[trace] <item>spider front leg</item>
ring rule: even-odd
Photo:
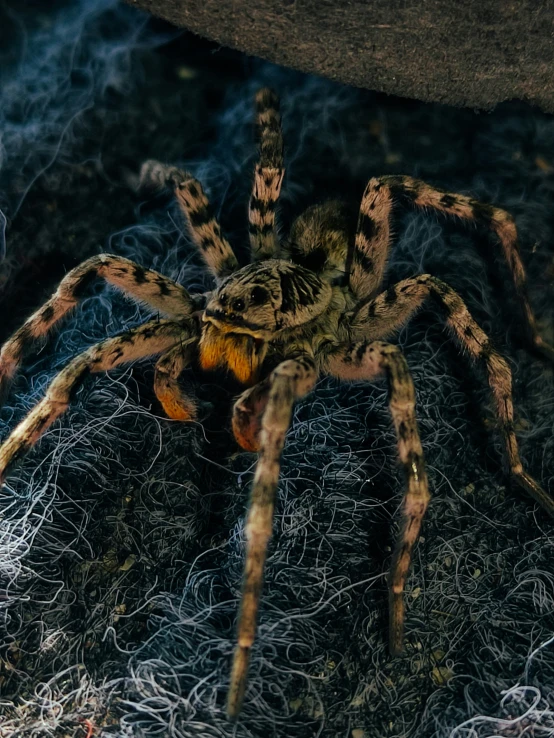
[[[0,398],[3,396],[23,357],[30,349],[35,341],[47,335],[49,329],[78,304],[85,290],[95,278],[102,277],[109,283],[119,288],[137,300],[144,302],[164,314],[181,318],[190,318],[194,310],[194,306],[187,290],[172,280],[152,270],[143,267],[125,258],[108,254],[100,254],[87,260],[69,272],[60,283],[57,290],[47,303],[32,315],[24,324],[3,346],[0,352]]]
[[[448,284],[428,274],[401,281],[358,309],[351,318],[352,337],[375,339],[389,336],[404,324],[421,306],[428,297],[433,297],[446,313],[446,321],[463,347],[467,350],[472,358],[481,362],[485,367],[505,445],[508,467],[513,479],[545,509],[554,518],[554,501],[531,476],[524,471],[519,455],[517,440],[514,431],[514,419],[512,395],[512,376],[508,363],[493,347],[488,337],[472,317],[461,297]]]
[[[371,342],[366,341],[353,344],[336,351],[327,358],[325,368],[328,373],[343,380],[372,380],[381,376],[388,378],[390,396],[389,405],[397,436],[399,457],[405,471],[407,481],[401,515],[400,530],[392,561],[389,578],[389,609],[390,621],[389,640],[391,654],[401,653],[403,642],[404,608],[403,595],[413,548],[419,536],[421,525],[430,497],[426,472],[415,412],[415,392],[412,378],[405,358],[397,346],[377,341]]]
[[[278,243],[275,222],[275,207],[280,194],[284,174],[283,143],[278,97],[271,89],[265,88],[258,91],[255,98],[257,119],[256,124],[260,155],[255,170],[253,189],[249,205],[249,228],[252,256],[254,261],[277,257]]]
[[[72,360],[51,382],[43,399],[19,424],[12,433],[0,447],[0,483],[2,483],[7,470],[19,458],[31,448],[45,431],[68,407],[71,397],[89,374],[109,370],[119,365],[144,357],[161,353],[190,335],[181,325],[172,321],[164,320],[149,322],[135,329],[96,344]]]
[[[188,172],[155,160],[148,160],[142,165],[136,188],[140,190],[159,190],[168,187],[174,190],[180,208],[187,220],[192,238],[210,270],[217,280],[221,280],[238,269],[238,262],[231,246],[222,233],[221,227],[214,215],[207,197],[200,182]]]
[[[268,543],[271,536],[275,494],[279,478],[280,458],[288,428],[290,424],[294,402],[309,392],[314,386],[317,376],[313,361],[307,357],[283,361],[278,365],[268,379],[267,403],[262,417],[259,443],[260,453],[252,487],[245,530],[247,545],[241,604],[237,627],[238,641],[234,656],[227,705],[228,716],[234,719],[239,713],[244,695],[251,648],[255,637],[258,607],[263,581],[263,573]]]
[[[350,272],[350,285],[357,298],[361,300],[374,296],[381,285],[392,239],[390,223],[394,201],[403,202],[423,208],[431,208],[442,213],[484,226],[494,232],[500,242],[505,259],[511,272],[517,298],[520,304],[530,341],[533,347],[550,360],[554,362],[554,349],[545,342],[538,332],[536,320],[527,295],[527,278],[519,251],[518,236],[513,216],[505,210],[478,201],[468,196],[444,191],[412,177],[399,175],[374,178],[369,181],[362,198]]]

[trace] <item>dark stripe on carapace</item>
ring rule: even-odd
[[[295,291],[293,276],[289,273],[280,273],[280,282],[282,297],[281,312],[290,312],[296,310],[297,304],[296,289]]]

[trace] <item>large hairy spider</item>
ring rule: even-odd
[[[391,413],[398,440],[398,453],[407,477],[398,538],[390,569],[390,648],[393,654],[402,649],[404,613],[403,593],[412,554],[430,496],[415,412],[415,392],[409,368],[399,347],[383,341],[400,328],[431,296],[460,345],[485,368],[505,448],[509,475],[554,517],[554,501],[522,468],[514,431],[510,368],[469,313],[461,297],[443,281],[424,273],[380,290],[391,241],[390,220],[395,199],[485,225],[496,233],[513,277],[532,345],[552,359],[554,352],[539,336],[525,289],[525,273],[518,251],[515,222],[507,212],[464,196],[445,192],[407,176],[388,176],[370,179],[360,203],[357,227],[350,227],[347,206],[333,201],[311,207],[295,220],[287,240],[279,243],[274,215],[283,179],[283,147],[277,98],[271,90],[263,89],[255,96],[260,150],[249,207],[251,263],[241,268],[211,211],[200,183],[186,172],[150,160],[142,166],[139,186],[154,188],[173,187],[193,239],[217,282],[214,291],[192,296],[183,287],[160,274],[119,256],[103,254],[91,258],[67,274],[50,300],[7,341],[0,354],[0,389],[6,389],[27,349],[77,304],[90,282],[99,276],[166,316],[96,344],[72,360],[52,381],[43,400],[25,417],[0,448],[0,482],[9,468],[67,408],[72,394],[89,373],[108,370],[141,357],[157,355],[154,390],[168,417],[189,422],[196,417],[196,403],[181,392],[178,375],[191,363],[205,369],[225,368],[247,387],[234,404],[232,424],[235,436],[242,449],[259,452],[246,523],[247,546],[243,590],[227,708],[231,718],[239,713],[244,694],[251,648],[254,640],[266,552],[271,533],[280,458],[295,401],[310,392],[321,372],[345,380],[388,379]]]

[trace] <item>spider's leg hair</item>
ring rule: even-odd
[[[373,178],[367,184],[361,201],[353,250],[349,256],[347,267],[351,289],[358,300],[366,299],[374,295],[381,285],[390,247],[391,235],[391,227],[390,223],[393,203],[391,189],[383,179]]]
[[[24,355],[30,351],[35,341],[46,336],[51,327],[76,306],[91,282],[97,277],[101,277],[137,300],[143,302],[163,314],[177,318],[190,318],[194,310],[194,305],[187,290],[177,283],[153,270],[147,269],[125,258],[108,254],[101,254],[88,259],[68,273],[62,280],[53,296],[38,310],[9,338],[0,351],[0,397],[4,394]]]
[[[276,204],[280,194],[284,174],[283,141],[278,97],[271,89],[263,88],[256,95],[256,128],[259,141],[259,159],[255,168],[253,188],[249,204],[249,229],[252,257],[255,261],[278,257],[278,243],[275,220]]]
[[[548,345],[539,334],[534,314],[528,299],[526,273],[520,256],[517,230],[513,216],[504,210],[489,204],[485,204],[468,196],[447,192],[416,179],[406,176],[385,176],[380,181],[391,190],[393,199],[424,208],[432,208],[438,211],[485,227],[493,231],[499,239],[505,259],[511,272],[517,298],[521,307],[531,345],[549,360],[554,361],[554,348]]]
[[[354,315],[351,324],[354,338],[383,338],[390,335],[408,320],[429,296],[433,298],[446,313],[446,321],[463,347],[467,350],[472,358],[481,362],[484,366],[492,393],[494,406],[504,441],[509,472],[517,483],[529,493],[550,515],[554,517],[554,499],[543,490],[538,483],[523,470],[514,429],[511,371],[507,362],[493,347],[489,338],[472,317],[461,297],[449,285],[430,275],[421,275],[397,283],[368,303],[361,306]]]
[[[161,356],[156,365],[154,383],[155,394],[168,417],[175,420],[190,421],[196,419],[197,409],[195,401],[184,394],[179,386],[178,378],[181,373],[191,361],[195,346],[198,338],[191,338],[175,346]]]
[[[393,654],[401,653],[403,641],[404,609],[403,593],[414,546],[419,536],[422,521],[430,499],[427,476],[415,412],[415,392],[413,382],[405,357],[397,346],[377,341],[361,341],[336,350],[326,360],[325,368],[327,372],[343,380],[371,380],[383,375],[388,379],[390,398],[390,409],[397,436],[399,457],[406,474],[406,489],[402,507],[400,529],[391,565],[389,579],[390,649]]]
[[[183,338],[190,338],[188,334],[179,323],[168,320],[156,320],[144,324],[134,329],[98,343],[73,359],[53,380],[49,386],[45,396],[33,410],[24,418],[0,447],[0,484],[7,470],[11,466],[32,447],[44,432],[67,408],[74,393],[90,373],[109,370],[121,364],[165,351]]]
[[[241,394],[235,403],[233,409],[232,425],[235,438],[241,447],[248,451],[259,452],[260,436],[262,428],[262,419],[269,397],[270,379],[266,378]]]
[[[271,536],[275,494],[278,482],[281,455],[287,430],[291,421],[293,402],[313,389],[317,376],[313,361],[306,356],[287,360],[278,365],[271,375],[267,405],[263,414],[260,438],[260,456],[257,466],[252,487],[245,531],[247,541],[245,567],[240,610],[237,631],[237,645],[234,656],[227,705],[227,714],[234,719],[239,713],[244,695],[251,648],[255,637],[258,606],[262,587],[264,566],[268,543]]]
[[[188,172],[153,160],[148,160],[141,167],[139,188],[148,190],[169,187],[174,190],[179,206],[187,221],[192,238],[208,267],[217,280],[221,280],[238,269],[238,262],[231,246],[224,236],[200,182]]]

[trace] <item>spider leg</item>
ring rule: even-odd
[[[425,208],[432,208],[440,212],[487,227],[495,233],[500,242],[505,259],[511,272],[517,298],[521,306],[531,344],[550,360],[554,360],[554,348],[550,347],[538,333],[535,317],[528,298],[526,275],[519,251],[518,236],[513,216],[504,210],[478,201],[468,196],[447,192],[408,176],[387,176],[370,179],[362,198],[350,273],[350,285],[355,295],[361,300],[375,295],[382,281],[390,246],[390,219],[394,200]]]
[[[446,322],[471,357],[482,362],[486,370],[500,427],[504,441],[509,471],[514,480],[534,498],[550,515],[554,517],[554,501],[531,476],[524,471],[519,455],[517,440],[514,432],[511,371],[507,362],[493,347],[488,337],[472,317],[461,297],[445,283],[430,275],[421,275],[400,282],[359,308],[352,318],[353,338],[385,338],[395,331],[411,317],[428,297],[433,297],[446,312]]]
[[[271,536],[275,494],[278,482],[281,454],[292,414],[293,402],[313,389],[317,376],[313,361],[307,357],[283,361],[270,375],[267,405],[263,414],[260,438],[260,456],[253,481],[245,530],[247,545],[241,604],[237,627],[238,641],[234,656],[227,705],[228,716],[234,719],[239,713],[245,690],[251,647],[255,637],[258,606],[262,587],[264,566],[268,543]]]
[[[221,280],[238,269],[238,262],[231,246],[222,233],[221,227],[213,214],[211,207],[200,182],[187,172],[154,160],[148,160],[142,165],[139,177],[138,189],[161,189],[168,187],[174,190],[180,208],[187,220],[192,238],[210,270],[217,280]]]
[[[269,397],[270,379],[266,378],[241,394],[235,403],[233,410],[232,427],[235,438],[241,447],[247,451],[256,452],[260,451],[260,435],[262,428],[262,419]]]
[[[283,143],[278,97],[271,89],[263,88],[256,95],[256,126],[259,139],[259,160],[256,164],[253,189],[249,204],[249,228],[252,256],[255,261],[278,256],[278,243],[275,225],[275,206],[280,194],[284,174]]]
[[[159,401],[168,417],[175,420],[190,421],[196,418],[197,410],[196,403],[184,394],[178,384],[178,377],[191,360],[193,351],[197,342],[197,338],[191,338],[174,346],[161,356],[155,367],[154,390]]]
[[[399,458],[405,470],[407,480],[401,516],[400,531],[393,556],[389,578],[390,651],[394,654],[401,653],[403,641],[404,607],[403,594],[414,545],[418,539],[422,522],[430,497],[426,472],[415,412],[415,392],[412,378],[406,361],[400,349],[396,346],[378,341],[364,341],[346,346],[331,354],[326,360],[325,368],[328,373],[343,380],[371,380],[384,375],[388,379],[390,396],[389,405],[397,437]]]
[[[95,278],[100,277],[138,300],[146,303],[153,308],[173,317],[188,318],[192,316],[194,306],[187,290],[172,280],[152,270],[147,269],[125,258],[107,254],[100,254],[87,260],[69,272],[62,280],[53,296],[22,325],[3,346],[0,352],[0,397],[4,394],[23,357],[31,348],[34,342],[47,334],[51,327],[77,305],[86,288]]]
[[[183,332],[188,337],[182,326],[174,321],[162,320],[149,322],[120,335],[102,341],[76,357],[55,377],[49,386],[45,396],[38,404],[18,425],[0,447],[0,483],[2,483],[7,469],[33,446],[46,429],[66,410],[73,394],[89,374],[109,370],[123,363],[163,352],[183,338]]]

